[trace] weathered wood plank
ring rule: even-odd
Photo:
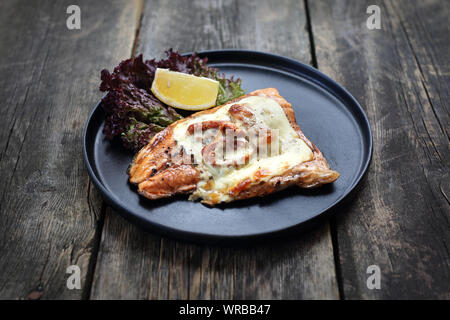
[[[76,2],[81,7],[81,30],[69,30],[66,26],[66,10],[72,1],[1,1],[0,6],[0,84],[2,89],[0,93],[1,108],[0,143],[1,156],[0,171],[2,182],[0,187],[1,205],[0,230],[1,235],[0,250],[0,298],[7,299],[37,298],[80,299],[88,293],[92,262],[96,257],[95,247],[99,240],[97,227],[100,215],[101,200],[90,183],[82,158],[82,131],[89,112],[101,96],[98,90],[98,79],[100,70],[105,67],[112,68],[119,60],[130,55],[136,26],[136,3],[120,1],[95,2],[81,0]],[[80,266],[82,290],[67,290],[66,285],[66,267],[74,264]]]
[[[310,43],[307,29],[305,9],[301,1],[284,0],[280,2],[270,1],[260,1],[212,0],[208,1],[198,0],[189,2],[156,0],[147,3],[138,44],[138,52],[142,53],[147,57],[157,57],[162,55],[164,50],[173,48],[181,52],[200,50],[224,48],[233,48],[257,50],[271,52],[294,58],[306,63],[311,63]]]
[[[212,247],[188,244],[151,235],[128,223],[116,214],[107,212],[91,297],[96,299],[117,298],[149,299],[186,298],[200,299],[265,298],[269,299],[326,298],[338,298],[338,293],[329,227],[327,223],[294,241],[245,249]],[[282,54],[307,62],[311,61],[309,38],[306,28],[306,18],[302,1],[278,1],[152,1],[146,3],[136,52],[143,52],[146,57],[160,56],[164,50],[172,47],[183,52],[197,50],[224,48],[239,48],[261,50]]]
[[[374,135],[374,147],[373,158],[368,177],[357,199],[346,212],[335,217],[344,298],[450,298],[449,217],[449,123],[450,66],[448,62],[450,51],[448,20],[450,6],[444,1],[396,1],[376,2],[381,8],[382,30],[370,30],[366,29],[366,9],[374,1],[309,1],[310,13],[318,65],[319,69],[328,74],[349,89],[365,108],[369,117]],[[377,264],[381,270],[381,290],[369,290],[366,285],[366,267]]]

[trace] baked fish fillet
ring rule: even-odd
[[[210,205],[269,194],[294,185],[303,188],[310,188],[333,182],[339,177],[339,173],[330,169],[324,157],[317,147],[305,137],[297,124],[292,106],[273,88],[258,90],[220,106],[197,113],[173,123],[153,137],[149,144],[140,150],[134,159],[129,169],[130,182],[138,186],[138,192],[146,198],[157,199],[183,193],[191,194],[190,200],[201,199],[203,203]]]

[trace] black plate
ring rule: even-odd
[[[196,241],[209,241],[238,240],[265,236],[299,227],[312,219],[322,215],[343,200],[356,186],[363,176],[370,162],[372,147],[372,135],[368,120],[363,110],[356,100],[341,86],[315,69],[292,59],[260,52],[234,50],[202,51],[199,56],[207,56],[209,65],[219,68],[222,72],[242,78],[244,87],[249,91],[274,86],[293,106],[299,124],[303,132],[323,152],[331,167],[342,175],[335,183],[311,190],[292,188],[264,197],[224,204],[213,208],[205,206],[198,202],[191,202],[184,196],[155,201],[148,200],[138,195],[133,187],[127,183],[127,168],[132,160],[133,155],[122,148],[119,144],[106,141],[102,134],[104,115],[101,107],[97,105],[88,119],[84,135],[84,156],[90,176],[108,203],[124,216],[139,225],[163,234]]]

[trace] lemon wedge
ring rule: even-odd
[[[165,69],[157,68],[151,88],[152,93],[160,100],[170,106],[181,109],[188,110],[203,110],[215,106],[219,88],[219,82],[205,77],[199,77],[179,72],[172,71]]]

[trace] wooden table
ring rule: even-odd
[[[246,1],[225,0],[191,1],[44,1],[12,0],[0,2],[0,94],[1,100],[0,137],[1,162],[0,267],[0,298],[15,299],[237,299],[317,299],[450,298],[449,158],[450,47],[449,26],[450,6],[448,1],[314,0]],[[241,248],[201,246],[163,238],[146,232],[124,220],[104,203],[89,178],[82,158],[82,131],[89,113],[101,96],[98,89],[100,69],[113,67],[132,54],[143,53],[146,58],[158,57],[170,46],[182,52],[207,49],[236,48],[260,50],[291,57],[314,66],[346,87],[363,106],[370,120],[374,136],[373,159],[367,175],[354,198],[320,226],[285,241]],[[67,7],[74,3],[81,7],[81,31],[66,28]],[[381,29],[368,30],[366,8],[372,4],[380,5]],[[81,273],[81,289],[68,290],[66,267],[79,265]],[[381,272],[381,290],[367,288],[367,267],[378,264]]]

